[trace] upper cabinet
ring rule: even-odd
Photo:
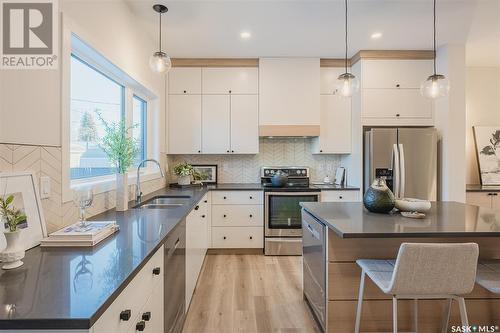
[[[426,60],[363,60],[362,66],[363,76],[363,88],[367,89],[388,88],[415,89],[420,89],[420,83],[433,73],[432,61]]]
[[[168,105],[168,136],[169,140],[168,145],[170,154],[196,154],[201,153],[201,134],[202,104],[201,95],[170,95]]]
[[[201,94],[202,90],[202,82],[201,80],[202,72],[201,68],[192,68],[174,67],[169,71],[168,78],[168,88],[169,94]]]
[[[258,68],[233,68],[229,67],[227,68],[202,68],[202,90],[203,94],[258,94]]]
[[[308,126],[312,125],[317,127],[319,133],[320,115],[320,58],[261,58],[259,62],[259,122],[260,126],[287,126],[294,131],[294,126]]]
[[[258,95],[231,95],[231,152],[241,154],[257,154],[259,151],[258,114]]]

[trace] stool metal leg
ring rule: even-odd
[[[465,301],[463,297],[459,297],[458,300],[460,312],[460,314],[462,325],[467,327],[468,325],[468,321],[466,307]]]
[[[414,332],[417,333],[418,333],[418,299],[414,299]]]
[[[365,277],[366,275],[364,271],[362,271],[361,276],[360,282],[359,289],[358,299],[356,316],[355,327],[355,333],[359,333],[360,331],[360,324],[362,312],[362,306],[364,294]]]
[[[393,297],[393,333],[397,333],[398,331],[398,316],[397,311],[398,313],[397,304],[397,299],[394,295]]]
[[[445,306],[445,310],[443,316],[442,333],[448,333],[448,327],[451,310],[452,298],[448,299]]]

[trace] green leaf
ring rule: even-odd
[[[13,195],[9,195],[6,200],[6,202],[5,200],[6,205],[10,205],[13,201],[14,200],[14,196]]]

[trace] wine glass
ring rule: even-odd
[[[87,229],[88,225],[86,221],[85,215],[86,209],[92,205],[94,195],[92,187],[83,187],[74,190],[73,200],[75,204],[80,210],[80,215],[78,227],[83,231]]]

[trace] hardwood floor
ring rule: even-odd
[[[263,255],[231,255],[207,255],[187,316],[183,333],[215,332],[264,332],[318,332],[317,327],[302,296],[302,257],[267,257]]]

